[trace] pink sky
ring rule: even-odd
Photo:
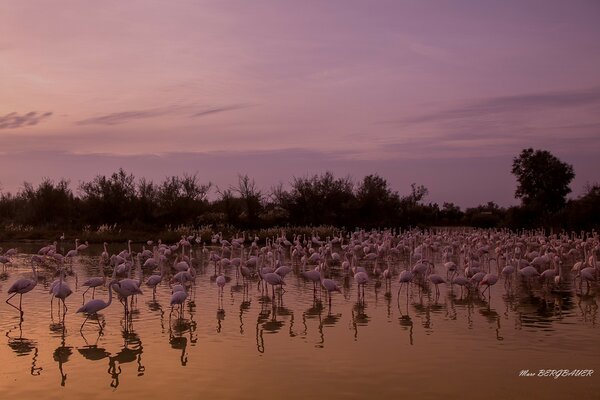
[[[74,185],[99,173],[108,174],[121,167],[137,175],[159,180],[167,175],[197,172],[201,179],[222,186],[235,182],[239,173],[249,173],[264,189],[289,178],[327,170],[357,178],[377,172],[404,194],[412,181],[429,187],[429,201],[451,201],[466,207],[493,200],[503,205],[514,204],[515,181],[510,174],[511,159],[524,147],[545,148],[573,165],[577,176],[571,188],[578,195],[586,182],[598,182],[600,143],[600,3],[594,1],[434,2],[410,1],[99,1],[5,1],[0,3],[0,181],[4,190],[17,191],[25,180],[37,183],[44,177],[69,177]]]

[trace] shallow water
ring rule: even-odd
[[[74,275],[66,279],[74,292],[66,301],[68,310],[64,316],[55,303],[51,314],[48,286],[55,279],[50,270],[40,269],[40,281],[35,289],[23,296],[23,321],[19,317],[19,312],[2,301],[0,305],[0,331],[6,336],[0,340],[0,399],[15,395],[24,398],[167,398],[233,398],[250,399],[283,396],[289,399],[322,398],[399,398],[406,395],[415,398],[525,398],[600,398],[600,328],[598,322],[598,288],[593,286],[589,295],[557,294],[537,286],[531,291],[516,283],[508,291],[501,281],[491,289],[491,296],[461,297],[460,290],[441,285],[439,298],[433,291],[424,292],[414,285],[397,296],[399,285],[395,275],[390,289],[372,278],[366,288],[364,301],[358,301],[356,283],[339,275],[333,278],[343,287],[343,293],[334,293],[330,307],[325,296],[314,295],[312,285],[293,272],[286,277],[285,293],[261,293],[255,280],[245,289],[232,268],[221,301],[213,277],[214,268],[197,256],[198,276],[181,318],[169,308],[171,292],[165,278],[154,295],[147,287],[137,299],[129,322],[125,319],[122,305],[116,300],[100,316],[105,325],[101,336],[97,322],[89,319],[80,333],[84,316],[74,313],[83,302],[81,282],[100,273],[98,248],[92,248],[73,262]],[[42,246],[20,245],[21,254],[6,269],[8,276],[0,282],[0,293],[6,298],[8,288],[16,279],[32,276],[28,253]],[[539,369],[594,369],[592,377],[518,377],[523,369],[537,373]],[[107,288],[97,289],[96,298],[108,299]],[[395,263],[396,274],[405,267],[406,259]],[[85,299],[91,299],[91,289]]]

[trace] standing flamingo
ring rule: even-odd
[[[321,286],[326,289],[328,296],[329,305],[331,306],[331,293],[335,291],[341,293],[341,289],[337,284],[336,282],[331,279],[324,278],[324,272],[321,268],[320,274],[320,278]]]
[[[64,282],[65,273],[65,269],[61,268],[60,274],[60,278],[59,283],[51,287],[51,292],[53,296],[61,301],[63,305],[63,310],[66,312],[68,309],[65,303],[65,299],[72,294],[72,290],[66,282]]]
[[[147,279],[146,284],[148,287],[152,288],[153,292],[153,296],[154,296],[156,292],[156,288],[160,283],[163,279],[164,273],[163,263],[160,263],[160,274],[157,275],[155,274],[151,276]]]
[[[358,291],[358,295],[359,299],[364,297],[364,291],[365,287],[369,280],[367,273],[363,271],[357,270],[359,271],[354,274],[354,279],[357,284]],[[361,293],[361,286],[362,288],[362,296]]]
[[[92,297],[93,300],[95,296],[95,288],[104,285],[106,282],[106,275],[104,275],[104,271],[102,267],[101,266],[102,274],[103,276],[96,277],[92,277],[86,280],[82,285],[83,286],[87,286],[87,289],[83,292],[82,297],[83,295],[83,299],[85,302],[85,295],[90,288],[94,289],[93,290]]]
[[[172,313],[174,305],[179,305],[180,307],[180,317],[182,316],[183,312],[183,305],[188,295],[184,285],[175,285],[178,286],[176,291],[174,291],[171,298],[170,303],[171,307],[171,311]]]
[[[76,311],[78,313],[86,313],[87,315],[80,328],[80,332],[82,330],[84,325],[90,316],[94,315],[98,319],[98,312],[106,308],[111,304],[112,300],[112,285],[117,282],[112,280],[109,284],[109,295],[108,302],[103,301],[105,300],[97,299],[91,300],[85,304]],[[97,319],[98,324],[100,328],[100,331],[102,331],[102,326],[99,320]]]
[[[34,277],[33,279],[21,278],[14,282],[8,290],[9,297],[7,298],[6,303],[20,311],[21,315],[23,315],[22,306],[22,295],[34,289],[38,282],[38,277],[36,269],[32,259],[31,265]],[[18,293],[20,297],[19,304],[18,308],[9,301]]]

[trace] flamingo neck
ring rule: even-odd
[[[109,285],[109,296],[108,301],[106,305],[107,307],[111,304],[113,295],[112,288],[113,283],[111,280],[111,283]]]

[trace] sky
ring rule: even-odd
[[[37,184],[44,178],[69,178],[73,187],[100,174],[110,174],[119,168],[158,181],[172,175],[192,174],[221,188],[235,183],[239,174],[249,174],[264,190],[291,179],[328,171],[357,180],[368,174],[379,173],[401,194],[408,194],[413,181],[430,189],[426,202],[453,202],[465,208],[492,201],[504,206],[514,204],[515,179],[510,173],[512,160],[525,147],[548,150],[574,167],[573,196],[581,195],[584,184],[600,182],[600,1],[393,1],[315,0],[123,1],[5,0],[0,3],[0,184],[3,191],[17,192],[25,181]]]

